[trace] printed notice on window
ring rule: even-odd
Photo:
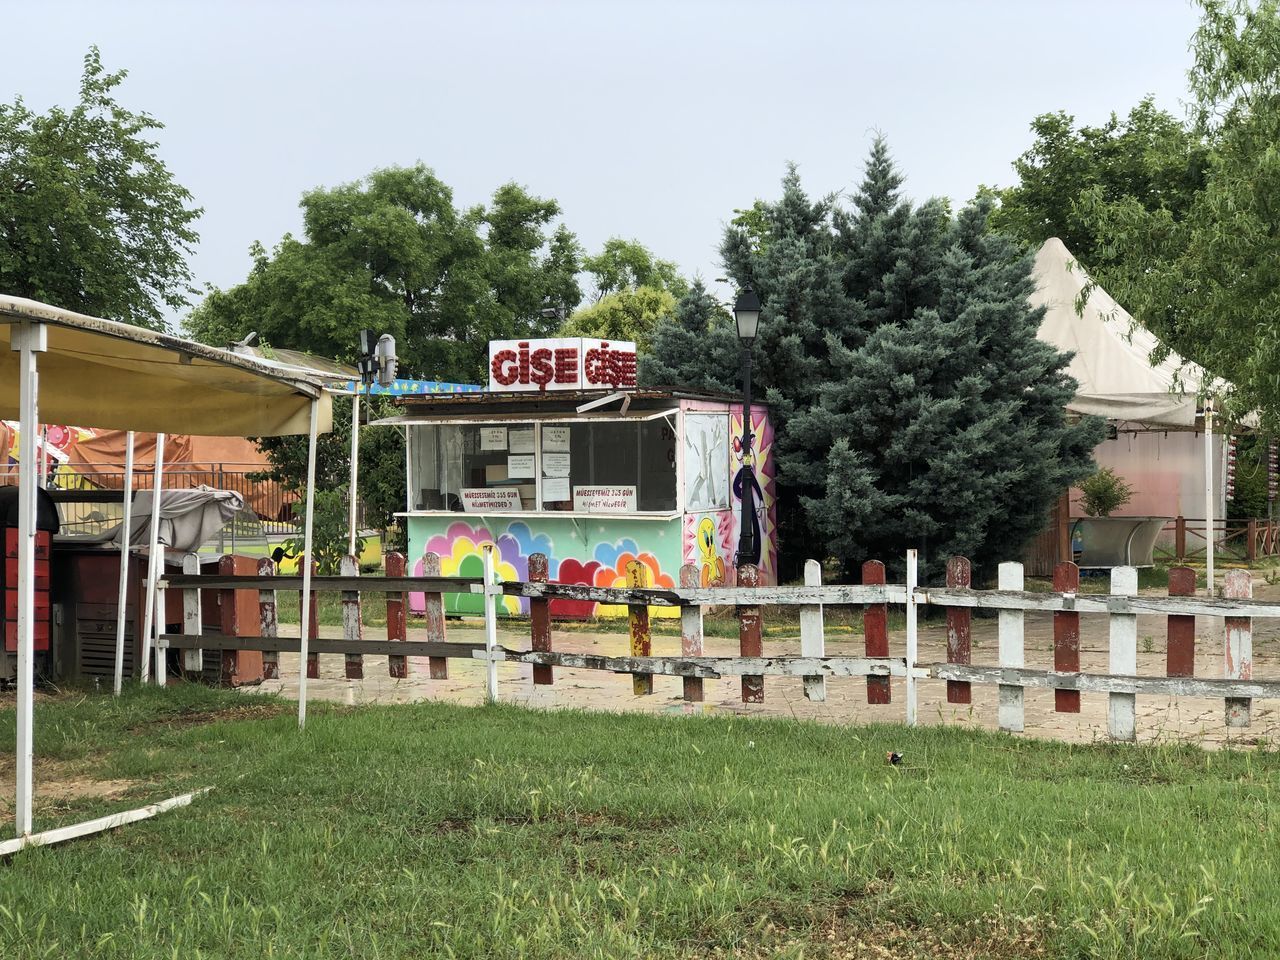
[[[569,478],[545,478],[542,484],[543,502],[565,502],[571,499]]]
[[[511,428],[508,432],[509,452],[515,454],[534,454],[534,430],[532,426],[524,428]]]
[[[508,488],[462,488],[459,492],[464,512],[485,514],[492,513],[517,512],[521,511],[521,501],[518,489],[514,487]]]
[[[618,513],[630,513],[636,511],[636,486],[598,486],[594,487],[578,486],[574,488],[574,511],[599,514]]]
[[[568,453],[570,449],[570,428],[566,426],[559,426],[543,425],[542,430],[542,443],[544,454],[549,452]]]
[[[480,431],[480,450],[485,451],[502,451],[507,449],[507,427],[483,427]]]
[[[570,453],[550,453],[544,451],[542,462],[544,477],[567,478],[570,473]]]
[[[508,455],[507,462],[508,479],[518,479],[535,478],[535,457],[531,454],[525,455]]]

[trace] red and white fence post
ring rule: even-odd
[[[971,612],[968,608],[948,607],[946,611],[947,631],[947,662],[968,666],[971,662]],[[946,566],[946,587],[951,588],[971,588],[971,566],[968,558],[957,556],[949,559]],[[954,704],[971,704],[971,687],[970,682],[947,680],[947,702]]]
[[[740,604],[737,608],[739,623],[740,655],[744,657],[763,657],[762,638],[762,627],[759,606],[754,604]],[[741,679],[741,702],[746,703],[764,703],[764,677],[760,675],[743,675]],[[758,567],[752,564],[744,564],[737,569],[737,582],[739,587],[754,588],[760,586],[760,577]]]
[[[686,657],[697,657],[703,655],[703,614],[701,606],[696,603],[681,607],[681,654]],[[702,702],[704,698],[703,678],[685,676],[683,680],[683,699],[687,702]],[[696,589],[700,582],[697,568],[692,564],[685,564],[680,569],[680,587],[688,589]]]
[[[406,594],[402,592],[386,593],[387,640],[403,642],[408,639]],[[390,578],[405,577],[407,569],[407,561],[404,554],[396,552],[386,554],[385,563],[386,576]],[[408,675],[408,662],[406,656],[391,654],[388,658],[388,674],[391,679],[405,679]]]
[[[887,603],[867,604],[864,611],[863,622],[865,653],[868,658],[887,658],[889,654],[887,622]],[[891,703],[891,681],[889,676],[867,676],[866,681],[867,702],[871,705],[882,705]],[[862,564],[862,584],[867,585],[886,585],[886,566],[879,560],[869,560]]]

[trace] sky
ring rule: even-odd
[[[246,277],[254,240],[269,246],[302,226],[298,200],[306,189],[352,182],[376,168],[425,162],[453,190],[459,207],[482,202],[509,180],[561,203],[564,221],[591,253],[614,235],[638,240],[690,276],[720,277],[717,246],[733,210],[777,195],[787,162],[795,162],[811,195],[854,189],[873,136],[884,134],[914,199],[940,195],[963,203],[980,184],[1009,185],[1012,161],[1032,143],[1028,124],[1039,113],[1061,109],[1093,124],[1151,94],[1159,105],[1181,115],[1196,10],[1185,0],[880,0],[757,2],[751,0],[448,2],[105,2],[3,0],[5,43],[0,65],[0,102],[22,96],[33,110],[75,103],[84,52],[97,43],[107,70],[129,70],[117,100],[162,121],[159,154],[204,210],[192,267],[198,285],[231,286]]]

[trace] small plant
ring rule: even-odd
[[[1104,466],[1080,483],[1081,496],[1079,502],[1086,515],[1093,517],[1109,517],[1112,512],[1128,503],[1133,495],[1133,488],[1111,469]]]

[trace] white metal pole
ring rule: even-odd
[[[48,463],[48,429],[46,425],[39,428],[41,440],[39,452],[39,473],[37,482],[37,486],[41,489],[45,489],[47,485]]]
[[[483,546],[484,581],[485,643],[489,657],[486,661],[486,698],[489,703],[496,703],[498,699],[497,663],[493,656],[496,652],[497,640],[497,596],[491,591],[495,581],[494,559],[493,554],[494,544],[487,544]]]
[[[20,351],[19,528],[18,569],[16,739],[15,831],[18,838],[30,834],[32,829],[33,783],[33,722],[35,581],[34,577],[37,504],[37,484],[36,434],[38,430],[38,367],[36,353],[46,350],[47,332],[44,325],[24,321],[11,327],[11,348]]]
[[[304,530],[304,549],[300,557],[302,564],[302,588],[300,618],[300,647],[298,705],[298,721],[300,729],[305,727],[307,698],[306,685],[306,669],[308,654],[310,623],[311,571],[313,563],[313,530],[315,495],[315,485],[319,400],[312,399],[310,415]]]
[[[120,568],[118,590],[118,607],[113,692],[118,696],[122,690],[128,578],[131,533],[135,435],[133,431],[128,431],[126,438],[125,470],[122,488],[123,500],[122,540],[120,550]]]
[[[164,451],[166,435],[159,432],[156,436],[149,538],[149,547],[145,606],[144,610],[143,645],[141,653],[140,678],[144,684],[150,679],[152,632],[155,622],[156,582],[163,569],[163,563],[157,561],[159,542],[160,501],[162,484]],[[163,678],[158,676],[157,682],[162,682]]]
[[[1214,597],[1214,552],[1213,453],[1213,399],[1207,399],[1204,406],[1205,436],[1205,528],[1207,566],[1206,577],[1206,596]]]
[[[916,549],[908,549],[906,559],[906,724],[913,727],[917,721],[917,691],[915,669],[918,654],[917,619],[917,604],[915,594],[918,581],[918,553]]]
[[[349,555],[358,557],[356,549],[357,531],[357,494],[358,472],[358,429],[360,405],[360,382],[356,381],[352,403],[352,412],[349,496]]]

